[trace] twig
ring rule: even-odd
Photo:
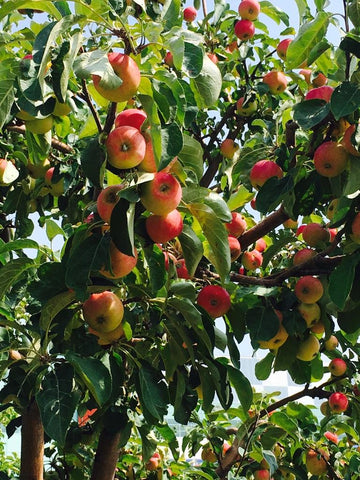
[[[54,138],[52,138],[51,143],[52,147],[57,150],[63,152],[61,153],[69,154],[74,152],[73,148],[66,144]],[[8,125],[4,128],[9,131],[25,135],[25,125]]]
[[[89,108],[94,118],[97,128],[100,134],[102,131],[102,126],[96,110],[92,102],[88,92],[85,80],[82,80],[82,93],[78,95],[81,98],[85,101]]]

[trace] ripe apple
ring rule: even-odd
[[[304,76],[304,78],[306,82],[310,87],[311,84],[311,75],[312,71],[309,69],[301,69],[299,73]]]
[[[305,275],[298,280],[294,288],[294,292],[299,301],[305,303],[311,304],[312,303],[316,303],[322,297],[323,293],[323,286],[320,280],[316,277],[309,275]]]
[[[340,392],[335,392],[330,395],[330,396],[328,400],[330,409],[334,413],[341,413],[347,410],[348,406],[348,399],[346,395],[344,393]]]
[[[248,251],[244,252],[241,259],[242,263],[245,268],[245,269],[250,271],[255,270],[261,266],[263,261],[263,259],[262,255],[259,251],[255,249],[256,250]]]
[[[262,238],[261,238],[257,240],[255,244],[255,250],[259,251],[261,254],[267,247],[266,241]]]
[[[183,15],[185,22],[191,23],[192,22],[196,19],[197,15],[197,11],[194,7],[190,6],[191,7],[186,7],[183,12]]]
[[[36,179],[40,178],[44,178],[45,176],[46,171],[50,168],[50,162],[46,157],[46,159],[41,162],[42,163],[37,163],[35,164],[28,161],[27,168],[31,177]]]
[[[339,440],[338,436],[335,433],[328,431],[327,430],[324,434],[325,438],[330,441],[336,444],[338,444]]]
[[[232,212],[231,214],[233,219],[229,222],[224,224],[229,234],[235,237],[238,237],[243,234],[246,230],[247,229],[247,225],[245,217],[241,214],[237,212]]]
[[[352,136],[354,133],[356,129],[356,124],[351,124],[346,130],[343,137],[342,142],[343,145],[346,150],[352,155],[358,157],[360,156],[360,152],[355,147],[353,142],[352,141]]]
[[[330,362],[328,367],[330,372],[334,376],[341,376],[345,373],[347,369],[347,365],[345,361],[341,358],[333,358]]]
[[[321,475],[327,473],[327,462],[329,459],[329,454],[325,451],[320,448],[318,452],[313,449],[308,449],[306,452],[306,467],[308,471],[311,475]]]
[[[85,301],[82,307],[84,319],[90,327],[100,333],[106,333],[115,330],[120,324],[124,315],[124,310],[123,303],[116,294],[111,291],[105,291],[103,292],[91,294],[89,298]]]
[[[218,285],[205,285],[200,291],[198,295],[197,300],[198,305],[202,307],[211,317],[215,318],[220,317],[227,313],[231,306],[231,301],[229,293],[222,287]]]
[[[292,41],[293,40],[288,38],[286,39],[282,39],[284,40],[280,41],[276,49],[278,56],[283,60],[287,59],[286,58],[287,49]]]
[[[254,36],[255,32],[255,26],[251,20],[241,19],[243,20],[239,20],[235,23],[234,30],[235,35],[242,41],[245,41],[250,39]]]
[[[122,80],[122,84],[118,87],[114,88],[106,88],[100,85],[101,77],[97,75],[92,75],[93,83],[95,88],[101,96],[112,102],[125,102],[135,95],[140,83],[140,71],[135,61],[128,55],[116,52],[108,53],[108,59],[116,75]]]
[[[351,227],[351,233],[350,238],[356,243],[360,244],[360,212],[356,214],[352,222]]]
[[[134,108],[132,109],[128,109],[124,110],[117,115],[115,119],[115,128],[122,126],[130,126],[135,128],[140,131],[142,126],[144,122],[147,118],[147,115],[144,110]]]
[[[330,86],[325,85],[323,86],[311,89],[308,91],[305,97],[305,100],[317,99],[321,99],[327,101],[325,102],[330,102],[331,97],[334,89]]]
[[[61,178],[58,182],[54,183],[52,181],[53,176],[55,168],[56,167],[50,167],[46,172],[44,178],[45,183],[48,187],[51,194],[55,197],[61,196],[64,192],[64,178]]]
[[[238,239],[233,236],[229,235],[228,238],[229,245],[230,251],[231,260],[232,262],[234,261],[240,256],[241,252],[241,246],[238,240]]]
[[[191,277],[188,271],[185,263],[185,259],[181,258],[182,259],[177,260],[175,264],[177,275],[178,278],[186,279],[190,279]]]
[[[19,172],[13,163],[9,160],[4,159],[0,159],[0,186],[6,186],[10,184],[16,180],[19,176]]]
[[[228,53],[232,53],[236,50],[238,49],[238,44],[237,40],[236,40],[232,42],[227,46],[226,50]]]
[[[165,215],[178,207],[181,200],[182,194],[181,186],[177,179],[172,174],[162,171],[154,173],[154,179],[141,185],[140,196],[141,202],[148,211],[158,215]]]
[[[309,223],[303,228],[302,233],[303,240],[311,247],[321,247],[325,243],[329,242],[330,238],[329,231],[318,223]]]
[[[182,231],[183,227],[183,220],[181,215],[179,211],[176,209],[163,216],[153,214],[146,218],[145,224],[146,230],[149,236],[154,242],[161,243],[165,243],[179,235]]]
[[[110,258],[111,270],[106,270],[104,265],[100,270],[100,273],[107,278],[112,279],[118,279],[123,277],[127,275],[132,271],[135,266],[137,262],[137,252],[135,249],[135,257],[123,253],[117,248],[112,241],[110,244],[110,252],[109,250]]]
[[[225,440],[222,447],[222,455],[223,457],[226,453],[231,447],[231,445]]]
[[[300,314],[305,321],[307,325],[308,328],[312,327],[315,324],[320,320],[321,314],[321,310],[318,304],[316,303],[309,304],[305,303],[300,303],[298,307],[298,310]]]
[[[315,323],[310,327],[310,331],[315,334],[320,339],[325,332],[325,326],[323,322],[319,321]]]
[[[201,458],[204,462],[205,461],[212,463],[217,461],[217,457],[215,453],[211,447],[209,446],[205,446],[207,447],[203,447],[201,454]]]
[[[283,172],[280,166],[279,166],[274,162],[270,160],[266,160],[261,160],[255,163],[252,168],[250,172],[250,181],[253,187],[257,189],[257,190],[261,188],[268,179],[272,177],[283,178]]]
[[[110,223],[111,216],[112,212],[120,197],[116,194],[124,187],[121,183],[116,185],[111,185],[102,190],[99,195],[97,199],[97,211],[101,219],[106,223]]]
[[[339,342],[336,336],[332,335],[324,342],[325,349],[328,351],[332,351],[336,349],[339,343]]]
[[[313,360],[318,354],[320,349],[320,345],[319,341],[315,335],[310,334],[305,340],[300,343],[296,356],[299,359],[307,362]]]
[[[220,151],[225,158],[232,159],[237,151],[239,150],[239,144],[235,143],[233,139],[227,138],[221,143],[220,147]]]
[[[106,141],[106,146],[109,163],[116,168],[121,169],[127,169],[132,168],[140,164],[144,158],[146,149],[146,144],[143,136],[136,127],[121,126],[111,131]]]
[[[53,117],[51,114],[50,116],[43,118],[36,118],[33,120],[26,120],[25,122],[25,126],[27,130],[35,134],[44,134],[51,130],[53,125]]]
[[[262,469],[254,471],[254,480],[270,480],[270,474],[269,470],[265,469]]]
[[[321,72],[317,72],[313,77],[312,84],[315,87],[321,87],[327,84],[327,77]]]
[[[211,61],[215,64],[216,64],[220,61],[219,60],[216,54],[212,53],[207,53],[207,55]]]
[[[145,469],[149,471],[153,471],[157,470],[160,465],[161,461],[161,458],[159,453],[157,452],[155,452],[145,465]]]
[[[317,254],[316,251],[309,248],[304,248],[295,253],[295,254],[293,258],[293,265],[295,266],[305,262],[312,258]]]
[[[313,159],[316,171],[321,175],[328,178],[332,178],[337,176],[343,172],[346,168],[348,161],[348,153],[344,146],[340,143],[333,141],[328,141],[321,144],[315,151]]]
[[[145,140],[145,155],[138,167],[139,170],[151,173],[155,173],[157,171],[157,167],[154,155],[151,135],[150,134],[148,130],[143,132],[142,133]]]
[[[244,117],[249,117],[254,114],[257,110],[257,101],[255,100],[251,101],[247,101],[244,106],[244,103],[245,97],[241,97],[237,100],[236,107],[236,113]]]
[[[174,65],[173,54],[169,51],[167,51],[164,58],[164,63],[170,67],[172,67],[173,69]]]
[[[287,79],[284,73],[279,71],[269,71],[263,78],[263,82],[269,86],[270,93],[274,95],[283,93],[284,91],[287,87]]]
[[[242,0],[239,5],[238,10],[238,12],[241,18],[246,20],[250,20],[252,21],[256,20],[260,12],[260,5],[258,1],[256,0]]]

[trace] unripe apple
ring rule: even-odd
[[[125,102],[135,95],[140,84],[140,71],[135,61],[130,56],[116,52],[108,53],[108,59],[116,75],[122,80],[122,84],[118,87],[114,88],[106,88],[100,85],[101,77],[97,75],[92,75],[94,86],[98,93],[106,99],[112,102]]]
[[[299,359],[303,361],[310,361],[314,359],[318,354],[320,349],[320,345],[319,341],[315,335],[310,334],[309,337],[300,343],[296,356]]]
[[[261,254],[267,247],[266,241],[262,238],[261,238],[257,240],[255,244],[255,250],[259,251]]]
[[[92,328],[98,332],[103,333],[107,333],[116,329],[120,324],[123,318],[124,312],[123,303],[116,294],[110,291],[103,291],[105,292],[91,294],[89,298],[83,303],[83,311],[84,319],[88,324]]]
[[[46,172],[50,167],[51,166],[50,162],[47,158],[40,163],[38,163],[34,164],[29,161],[27,165],[27,168],[31,177],[36,179],[40,178],[44,178]]]
[[[245,97],[241,97],[237,100],[236,107],[236,112],[243,117],[249,117],[255,113],[257,109],[257,100],[247,101],[244,106],[244,103]]]
[[[279,166],[274,162],[270,160],[260,160],[254,164],[250,172],[250,181],[253,187],[259,190],[269,178],[275,177],[279,178],[279,179],[283,177],[283,172],[280,166]]]
[[[255,32],[255,26],[251,20],[247,20],[243,19],[239,20],[235,23],[234,30],[235,35],[242,41],[245,41],[250,39],[254,36]]]
[[[35,134],[44,134],[48,132],[52,129],[53,123],[53,117],[51,114],[50,116],[43,118],[36,118],[33,120],[29,120],[25,121],[25,126],[27,130]]]
[[[292,41],[293,40],[288,38],[286,39],[282,39],[284,40],[280,41],[276,49],[278,56],[283,60],[287,59],[286,58],[287,49]]]
[[[163,216],[153,214],[146,218],[145,224],[146,230],[149,236],[154,242],[161,243],[165,243],[179,235],[182,231],[183,227],[183,220],[181,215],[179,211],[176,209]]]
[[[289,219],[284,222],[283,221],[283,226],[286,228],[294,230],[295,229],[297,229],[298,225],[298,224],[297,220],[294,220],[290,218]]]
[[[256,250],[248,251],[244,252],[241,259],[242,263],[246,270],[252,271],[257,269],[258,268],[262,265],[263,259],[262,255],[259,251],[255,249]]]
[[[121,169],[127,169],[132,168],[140,164],[143,160],[145,155],[146,147],[145,139],[141,133],[137,128],[126,126],[121,126],[111,131],[106,141],[106,146],[109,163],[116,168]]]
[[[334,433],[329,431],[326,431],[324,434],[325,438],[333,443],[338,444],[339,440],[338,436]]]
[[[115,128],[123,126],[130,126],[135,128],[140,131],[142,126],[144,122],[147,118],[147,115],[145,111],[139,109],[133,108],[124,110],[117,115],[115,119]]]
[[[323,293],[323,286],[320,280],[316,277],[309,275],[307,275],[300,278],[295,285],[294,292],[299,301],[305,303],[316,303],[322,297]]]
[[[331,97],[334,89],[330,86],[325,85],[320,87],[314,88],[308,91],[305,97],[305,100],[317,99],[321,99],[326,101],[327,103],[330,102]]]
[[[337,338],[335,335],[331,335],[324,343],[325,349],[328,351],[332,351],[336,349],[339,343],[339,342]]]
[[[280,325],[277,333],[271,339],[267,340],[262,340],[258,342],[261,349],[268,349],[272,351],[276,351],[279,348],[285,343],[288,338],[288,333],[284,326],[282,324],[282,315],[280,311],[275,310],[275,312],[279,317],[280,321]]]
[[[351,232],[350,237],[355,243],[360,244],[360,212],[356,214],[352,222],[351,227]]]
[[[331,201],[327,209],[326,215],[329,220],[332,221],[335,214],[337,210],[338,202],[339,204],[339,199],[336,198]]]
[[[19,176],[19,172],[15,166],[11,161],[4,159],[0,159],[0,186],[5,186],[9,185],[16,180]]]
[[[287,79],[284,73],[279,71],[269,71],[263,78],[263,82],[269,86],[270,93],[274,95],[283,93],[287,87]]]
[[[313,475],[321,475],[327,473],[327,462],[329,459],[329,454],[325,451],[320,448],[318,452],[313,449],[308,449],[306,453],[306,467],[309,473]]]
[[[121,338],[125,336],[124,328],[123,327],[122,323],[120,323],[115,329],[109,332],[100,332],[95,330],[91,328],[89,328],[89,333],[91,333],[99,337],[98,340],[98,344],[101,345],[110,345],[116,342]]]
[[[181,185],[178,181],[172,174],[161,171],[154,174],[154,179],[141,185],[140,198],[142,203],[147,210],[158,215],[165,215],[171,211],[176,209],[181,201],[182,193]]]
[[[325,416],[329,416],[331,413],[328,400],[321,403],[320,408],[321,413]]]
[[[333,376],[341,376],[346,373],[347,367],[347,365],[345,361],[341,358],[333,358],[330,362],[328,367],[330,372]]]
[[[262,470],[258,470],[254,471],[254,480],[270,480],[270,474],[269,470],[265,469],[260,469]]]
[[[52,181],[53,176],[55,168],[56,167],[50,167],[46,172],[44,178],[45,183],[48,187],[51,194],[55,197],[61,196],[64,192],[64,178],[61,178],[58,182],[54,183]]]
[[[238,12],[241,18],[244,19],[253,21],[256,20],[260,12],[260,5],[258,1],[256,0],[242,0],[239,5],[238,10]]]
[[[295,254],[293,258],[293,265],[295,266],[305,262],[312,258],[317,254],[316,251],[309,248],[304,248],[295,253]]]
[[[113,242],[111,242],[109,254],[110,254],[110,260],[111,270],[106,270],[105,265],[99,270],[100,274],[110,279],[118,279],[123,277],[127,275],[132,271],[135,266],[137,262],[137,252],[135,249],[135,256],[127,255],[123,253],[117,248]]]
[[[312,327],[315,324],[320,320],[321,314],[321,310],[318,304],[316,303],[308,304],[304,303],[300,303],[298,307],[298,310],[300,314],[305,321],[307,325],[308,328]]]
[[[226,138],[221,144],[220,147],[220,151],[225,158],[232,159],[237,151],[239,150],[239,146],[238,144],[234,142],[234,140],[230,138]]]
[[[310,331],[315,334],[320,339],[325,332],[325,326],[323,322],[319,321],[315,323],[310,327]]]
[[[355,132],[356,128],[356,124],[351,124],[346,130],[343,137],[342,142],[341,142],[347,151],[352,155],[358,157],[360,156],[360,152],[358,150],[354,145],[352,141],[352,136]]]
[[[302,231],[302,235],[303,239],[309,246],[314,247],[321,247],[325,243],[329,242],[330,238],[329,231],[318,223],[310,223],[305,225]]]
[[[114,208],[120,198],[117,193],[124,188],[122,184],[112,185],[107,187],[101,191],[97,199],[97,211],[101,219],[106,223],[110,223],[111,215]]]
[[[238,239],[233,236],[228,236],[228,239],[230,251],[231,260],[232,262],[234,261],[240,256],[241,252],[241,246],[238,240]]]
[[[247,223],[245,217],[241,214],[237,212],[231,212],[232,218],[231,222],[225,223],[225,226],[229,234],[235,237],[239,237],[240,236],[246,231],[247,227]]]
[[[198,305],[202,307],[211,317],[215,318],[220,317],[227,313],[231,306],[231,301],[229,293],[222,287],[218,285],[205,285],[200,291],[198,295],[197,300]]]
[[[56,101],[53,112],[51,113],[55,116],[56,116],[60,117],[69,115],[69,114],[72,110],[71,106],[68,103],[64,102],[59,102],[56,98]]]
[[[332,178],[337,176],[341,174],[346,168],[348,161],[348,153],[342,144],[334,141],[328,141],[323,143],[316,149],[313,157],[315,169],[319,174],[328,178]]]
[[[335,392],[330,395],[330,396],[328,400],[330,409],[334,413],[341,413],[347,410],[348,406],[348,399],[346,395],[344,393],[340,392]]]
[[[192,22],[196,19],[197,15],[197,11],[194,7],[190,6],[191,7],[186,7],[183,12],[183,16],[186,23],[187,22],[191,23]]]

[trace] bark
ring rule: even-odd
[[[33,399],[28,407],[24,411],[22,415],[21,442],[21,455],[20,480],[43,480],[43,468],[44,446],[44,432],[38,407],[34,399]]]
[[[90,480],[113,480],[115,475],[116,467],[120,452],[119,444],[121,432],[112,433],[105,429],[100,433],[99,441],[94,461],[92,475]]]

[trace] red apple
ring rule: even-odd
[[[330,395],[330,396],[328,400],[330,409],[334,413],[341,413],[346,411],[348,407],[348,399],[346,395],[344,393],[340,392],[335,392]]]
[[[254,164],[250,172],[250,181],[253,187],[259,190],[269,178],[273,177],[282,178],[283,176],[283,172],[280,166],[279,166],[274,162],[270,160],[260,160]]]
[[[262,469],[254,471],[254,480],[270,480],[270,474],[269,470],[265,469]]]
[[[277,94],[281,94],[287,87],[287,79],[284,73],[279,71],[269,71],[263,78],[263,82],[269,86],[270,93],[275,95]]]
[[[254,36],[255,32],[255,26],[251,20],[247,20],[243,19],[239,20],[235,23],[234,30],[235,35],[241,40],[244,41],[251,39]]]
[[[352,222],[351,227],[351,231],[350,238],[356,243],[360,244],[360,212],[356,214]]]
[[[105,266],[100,269],[100,273],[104,276],[111,279],[118,279],[123,277],[127,275],[132,271],[135,266],[137,262],[137,252],[135,249],[135,256],[130,256],[123,253],[117,248],[112,241],[110,244],[110,258],[111,270],[106,270]]]
[[[308,223],[304,228],[302,232],[302,236],[304,241],[311,247],[321,247],[325,243],[329,242],[330,238],[329,231],[318,223]]]
[[[321,87],[327,84],[327,77],[321,72],[317,72],[313,77],[312,84],[315,87]]]
[[[333,358],[329,364],[328,368],[329,368],[330,373],[334,376],[341,376],[345,373],[347,369],[347,365],[345,361],[341,358]]]
[[[308,91],[305,97],[305,100],[317,99],[321,99],[327,101],[325,102],[329,102],[331,98],[334,89],[330,86],[325,85],[320,87],[314,88]]]
[[[228,239],[230,251],[231,260],[232,262],[234,261],[240,256],[241,252],[241,246],[238,240],[238,239],[233,236],[228,236]]]
[[[105,333],[115,330],[120,324],[123,318],[124,312],[123,303],[115,293],[108,291],[103,291],[105,292],[91,294],[89,298],[85,301],[82,308],[83,310],[84,319],[88,324],[92,328],[98,332]]]
[[[128,55],[116,52],[108,53],[108,59],[116,75],[122,80],[122,84],[118,87],[114,88],[106,88],[100,85],[101,77],[97,75],[92,75],[94,86],[98,93],[106,99],[112,102],[125,102],[135,95],[140,83],[140,71],[135,61]]]
[[[162,171],[154,173],[154,179],[141,185],[140,199],[145,208],[152,213],[159,215],[165,215],[178,207],[181,200],[182,194],[181,186],[177,179],[172,174]]]
[[[132,168],[140,164],[144,160],[146,149],[146,144],[143,136],[137,128],[126,126],[121,126],[110,132],[106,141],[106,146],[109,163],[114,167],[120,169],[127,169]]]
[[[237,100],[236,107],[236,112],[240,115],[244,117],[249,117],[255,113],[257,109],[257,101],[255,100],[251,101],[247,101],[244,106],[244,103],[245,97],[241,97]]]
[[[115,121],[115,128],[122,126],[130,126],[135,128],[140,131],[142,126],[144,122],[147,118],[147,115],[144,110],[136,109],[126,109],[121,112],[116,116]]]
[[[287,49],[292,41],[293,40],[288,38],[286,39],[282,39],[284,40],[280,41],[276,49],[278,56],[283,60],[287,59],[286,58]]]
[[[186,266],[185,261],[182,257],[181,259],[177,260],[175,264],[177,274],[178,278],[186,279],[190,279],[191,277],[189,274],[189,273]]]
[[[320,280],[316,277],[309,275],[307,275],[300,278],[295,285],[294,292],[299,301],[305,303],[316,303],[322,297],[323,293],[323,286]]]
[[[329,431],[326,431],[324,434],[325,438],[331,442],[337,444],[338,444],[339,440],[338,436],[334,433]]]
[[[220,317],[227,313],[231,306],[231,301],[229,293],[222,287],[218,285],[207,285],[202,288],[198,295],[197,300],[198,305],[202,307],[211,317],[215,318]]]
[[[112,185],[107,187],[101,191],[97,199],[97,211],[101,219],[106,223],[110,223],[111,214],[116,204],[119,200],[119,196],[117,194],[123,187],[122,183],[117,185]]]
[[[252,21],[256,20],[260,12],[260,5],[258,1],[256,0],[242,0],[239,5],[238,10],[238,12],[241,18],[246,20],[250,20]]]
[[[172,67],[173,69],[174,65],[173,54],[169,51],[166,52],[164,59],[164,63],[170,67]]]
[[[315,451],[314,449],[308,449],[306,453],[306,467],[308,471],[311,475],[321,475],[327,473],[327,463],[329,456],[327,452],[323,450],[319,449],[319,451]]]
[[[230,53],[232,53],[236,50],[238,49],[238,44],[237,40],[236,40],[232,42],[227,46],[226,51]]]
[[[328,351],[332,351],[336,349],[339,343],[339,342],[336,336],[332,335],[324,342],[325,349]]]
[[[179,235],[182,231],[183,227],[183,220],[181,215],[179,211],[176,209],[163,216],[159,215],[150,215],[146,220],[145,224],[147,232],[149,236],[154,242],[161,243],[165,243]]]
[[[301,69],[299,73],[304,76],[304,78],[307,84],[310,85],[311,85],[311,79],[310,79],[312,71],[309,69]]]
[[[255,244],[255,249],[262,253],[267,247],[266,241],[262,238],[261,238],[257,240]]]
[[[208,59],[209,57],[211,61],[215,64],[217,64],[219,60],[216,54],[212,53],[207,53]]]
[[[343,145],[347,152],[354,156],[359,157],[360,153],[357,148],[355,148],[354,144],[352,141],[352,136],[354,133],[356,129],[356,124],[351,124],[346,130],[343,137],[342,142]]]
[[[183,15],[185,22],[192,22],[196,19],[197,15],[197,11],[194,7],[190,6],[191,7],[186,7],[183,12]]]
[[[159,453],[155,452],[145,465],[145,469],[149,471],[153,471],[157,470],[160,465],[161,461],[161,458]]]
[[[251,251],[247,251],[243,253],[241,261],[246,270],[253,271],[251,270],[255,270],[258,268],[262,265],[263,258],[261,253],[257,250],[253,250]]]
[[[340,143],[333,141],[328,141],[321,144],[315,151],[313,159],[316,171],[321,175],[330,178],[337,176],[343,172],[346,168],[348,160],[348,153],[344,146]]]
[[[311,258],[312,258],[316,255],[316,251],[309,248],[304,248],[295,253],[294,257],[293,258],[293,265],[299,265],[307,261]]]
[[[235,143],[233,139],[227,138],[221,143],[220,147],[220,151],[225,158],[232,159],[237,151],[239,150],[239,145]]]
[[[54,183],[52,181],[53,176],[55,168],[56,167],[50,167],[46,172],[44,178],[45,183],[48,187],[51,194],[55,197],[61,196],[64,192],[64,178],[61,178],[58,182]]]
[[[151,135],[150,134],[148,130],[147,130],[143,132],[143,138],[144,136],[146,146],[145,151],[145,155],[143,159],[139,165],[138,164],[138,169],[146,172],[153,173],[157,171],[157,167],[154,155]]]
[[[230,236],[238,237],[243,234],[246,230],[247,229],[247,225],[245,217],[241,214],[237,212],[231,212],[232,218],[231,222],[225,223],[225,226]]]

